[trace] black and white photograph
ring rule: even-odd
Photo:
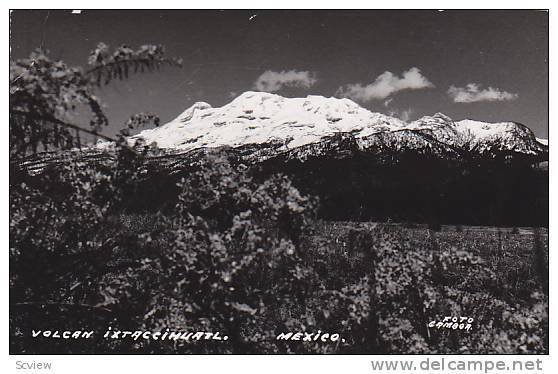
[[[549,355],[549,10],[415,9],[255,9],[64,9],[11,9],[9,29],[9,354],[19,355]],[[18,369],[37,369],[20,360]]]

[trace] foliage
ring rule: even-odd
[[[450,231],[437,233],[423,229],[403,229],[391,224],[378,228],[359,228],[365,232],[375,232],[368,235],[368,250],[374,253],[375,290],[373,302],[361,313],[369,317],[371,310],[378,319],[378,349],[374,352],[389,353],[548,353],[548,298],[544,292],[544,279],[538,279],[539,262],[537,252],[542,250],[533,238],[487,231],[475,234]],[[318,230],[323,235],[331,235],[341,242],[326,250],[331,263],[325,272],[332,278],[347,278],[345,274],[363,274],[359,261],[355,264],[343,261],[343,243],[350,243],[355,224],[343,229],[336,228],[329,234],[331,223]],[[447,317],[473,317],[472,328],[468,331],[427,327],[431,321],[442,321]],[[357,305],[363,303],[371,293],[355,296],[353,300]],[[350,322],[350,313],[337,317]]]
[[[161,45],[143,45],[138,50],[134,50],[126,45],[119,46],[112,54],[109,47],[103,43],[99,43],[96,48],[89,54],[88,63],[93,67],[88,71],[88,75],[92,76],[97,85],[107,84],[114,79],[127,79],[130,73],[159,70],[162,65],[173,66],[182,66],[182,60],[175,58],[165,58],[165,48]]]
[[[71,68],[61,61],[53,61],[42,51],[37,51],[32,53],[29,59],[21,59],[10,64],[10,154],[18,156],[27,154],[29,152],[36,153],[41,145],[46,149],[50,146],[58,148],[68,148],[79,145],[78,127],[70,125],[67,117],[81,106],[86,106],[91,112],[89,123],[92,132],[97,132],[107,125],[108,121],[101,108],[99,100],[94,94],[89,78],[78,68]]]
[[[230,350],[259,344],[260,338],[273,336],[274,327],[270,324],[282,303],[294,305],[305,301],[312,287],[312,272],[306,265],[300,244],[313,214],[315,204],[298,192],[284,176],[276,176],[262,184],[255,184],[247,173],[237,171],[223,158],[211,157],[201,169],[180,181],[181,194],[173,216],[159,216],[156,223],[157,230],[146,229],[132,236],[110,218],[121,201],[118,197],[135,183],[141,183],[142,171],[140,157],[136,155],[135,164],[122,162],[122,156],[96,169],[79,163],[71,163],[51,172],[56,178],[42,177],[41,183],[23,182],[11,189],[11,235],[12,303],[21,306],[42,301],[61,305],[71,303],[109,309],[115,315],[120,315],[119,325],[133,324],[136,329],[156,330],[171,327],[178,329],[204,329],[208,331],[226,331],[231,335]],[[30,274],[26,270],[29,266],[46,271]],[[60,287],[60,281],[73,283],[68,287]],[[127,148],[121,148],[120,154],[127,152]]]
[[[547,353],[548,300],[538,279],[525,279],[523,284],[505,288],[515,270],[501,271],[513,254],[524,250],[524,243],[502,258],[493,248],[517,241],[492,235],[478,237],[466,232],[402,229],[393,224],[377,229],[349,225],[345,236],[332,242],[320,226],[313,232],[316,202],[300,194],[285,176],[276,176],[257,184],[247,169],[218,153],[209,155],[197,167],[176,181],[180,192],[176,206],[166,213],[146,213],[130,217],[125,199],[153,172],[137,152],[121,147],[121,155],[97,167],[75,163],[59,167],[38,178],[29,178],[11,188],[10,261],[11,304],[18,313],[11,313],[12,335],[12,350],[41,352],[262,353],[487,353]],[[36,324],[86,325],[101,333],[109,326],[120,329],[156,331],[171,330],[219,331],[230,336],[227,342],[176,342],[104,340],[78,346],[61,343],[42,345],[22,338],[31,326],[31,315]],[[283,331],[338,331],[346,341],[335,344],[280,342],[275,337]],[[428,323],[448,316],[472,316],[475,320],[471,332],[428,328]],[[36,315],[41,304],[57,313]],[[92,319],[91,309],[99,310]]]
[[[51,148],[58,149],[68,149],[82,146],[81,135],[85,133],[111,140],[101,134],[101,130],[108,125],[108,119],[102,109],[102,104],[96,94],[96,88],[115,79],[126,79],[130,73],[156,70],[163,65],[181,66],[181,60],[165,58],[163,46],[145,45],[135,51],[125,45],[118,48],[111,54],[107,45],[101,42],[89,57],[90,69],[85,71],[79,67],[70,67],[62,61],[53,61],[44,50],[35,50],[28,59],[19,59],[10,63],[10,156],[17,158]],[[148,121],[158,122],[152,114],[134,115],[127,125],[137,126]],[[75,117],[85,115],[85,109],[90,113],[87,127],[74,123]]]
[[[155,237],[148,237],[147,242],[154,242],[158,252],[145,271],[158,276],[155,288],[149,287],[148,317],[144,322],[145,329],[161,329],[168,326],[221,331],[227,331],[231,337],[232,349],[255,349],[263,339],[273,340],[274,327],[270,324],[281,303],[304,302],[312,285],[312,272],[304,264],[304,253],[299,245],[313,214],[313,203],[298,192],[284,176],[276,176],[260,185],[254,183],[245,172],[236,172],[224,158],[212,158],[209,164],[180,182],[181,193],[176,208],[176,215],[168,218],[167,225],[173,228]]]

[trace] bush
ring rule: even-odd
[[[284,176],[275,176],[261,184],[255,184],[245,171],[236,171],[223,156],[211,156],[201,168],[179,182],[180,194],[173,215],[155,215],[157,221],[140,232],[136,226],[133,234],[115,217],[121,208],[119,195],[141,182],[142,168],[132,168],[119,157],[112,163],[95,169],[79,163],[71,163],[56,171],[58,178],[44,178],[33,186],[25,181],[11,189],[11,300],[15,307],[22,309],[45,303],[52,305],[81,304],[108,311],[119,325],[152,331],[167,328],[207,331],[226,331],[232,339],[221,347],[230,351],[258,351],[263,338],[273,342],[280,307],[303,305],[316,284],[316,277],[300,244],[315,213],[315,202],[301,195]],[[162,344],[146,344],[132,348],[136,350],[164,351]],[[169,351],[191,350],[191,344],[179,347],[168,346]],[[40,270],[31,274],[28,270],[30,266]],[[13,315],[16,327],[20,316]]]

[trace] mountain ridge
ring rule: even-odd
[[[130,138],[131,142],[141,138],[148,144],[155,143],[158,147],[179,151],[190,151],[195,149],[225,146],[236,148],[249,144],[253,145],[275,143],[277,152],[292,151],[299,147],[324,141],[333,136],[344,133],[351,134],[362,149],[371,148],[374,139],[384,136],[392,136],[402,131],[412,131],[426,135],[448,146],[481,153],[496,149],[531,155],[539,155],[548,149],[543,139],[539,141],[528,127],[516,122],[503,122],[491,123],[467,119],[456,122],[441,112],[409,122],[383,114],[367,110],[349,99],[310,95],[305,98],[287,98],[271,93],[247,91],[222,107],[215,108],[204,102],[196,102],[171,121],[157,128],[145,130]],[[404,143],[407,148],[410,142],[405,139]]]

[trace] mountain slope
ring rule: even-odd
[[[226,146],[236,148],[248,145],[259,145],[273,150],[268,156],[285,152],[291,152],[301,147],[328,141],[334,137],[344,134],[355,139],[357,147],[361,150],[377,150],[379,145],[386,146],[386,138],[392,150],[417,147],[434,148],[444,146],[449,149],[483,152],[497,149],[531,155],[537,155],[546,151],[546,145],[536,139],[531,130],[520,124],[512,122],[491,123],[469,120],[455,121],[440,113],[408,123],[396,118],[367,110],[349,99],[328,98],[320,96],[309,96],[305,98],[287,98],[268,93],[248,91],[222,107],[216,109],[203,102],[197,102],[173,120],[158,128],[143,131],[130,139],[143,138],[148,144],[156,143],[158,147],[184,152],[196,149]]]

